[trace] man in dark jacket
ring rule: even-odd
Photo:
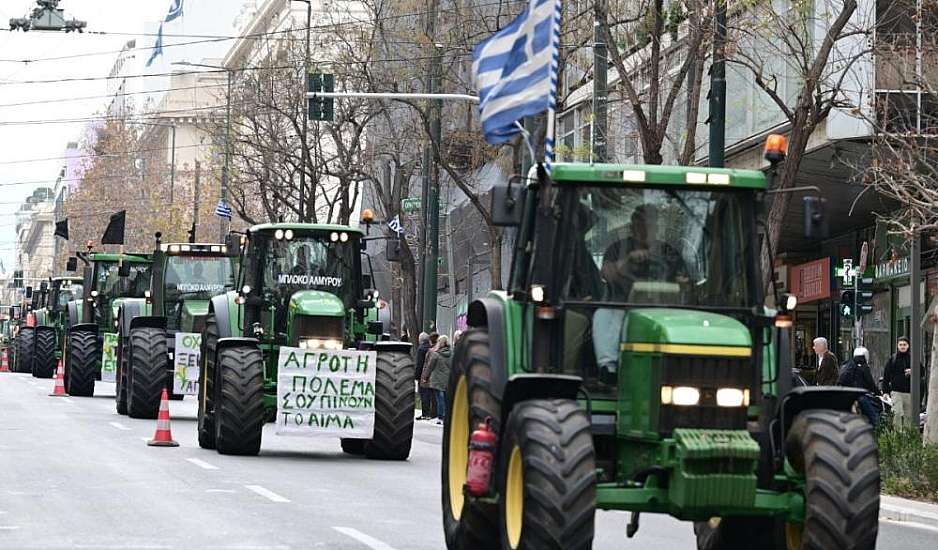
[[[907,337],[903,336],[897,340],[897,352],[890,358],[885,366],[882,384],[883,393],[890,394],[893,406],[893,422],[895,426],[907,425],[909,417],[917,413],[911,399],[911,369],[910,342]],[[925,369],[921,369],[922,375]]]
[[[415,375],[415,379],[418,383],[418,389],[421,402],[421,416],[417,419],[422,420],[431,419],[436,417],[435,410],[436,401],[432,391],[419,384],[422,377],[424,367],[426,363],[427,355],[432,345],[430,341],[430,335],[425,332],[421,332],[418,338],[418,345],[416,353],[415,362],[416,370]]]
[[[869,393],[860,397],[857,402],[861,412],[871,423],[874,427],[878,425],[881,409],[874,403],[873,399],[878,399],[878,392],[873,379],[869,364],[869,351],[863,346],[855,348],[852,360],[847,362],[841,370],[836,385],[864,389]]]
[[[818,386],[832,386],[837,384],[838,374],[839,369],[837,357],[829,350],[827,338],[819,337],[814,339],[813,346],[817,359],[816,372],[816,377],[815,381]]]

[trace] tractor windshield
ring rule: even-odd
[[[110,298],[119,297],[142,298],[145,291],[149,289],[150,275],[150,263],[129,263],[130,274],[126,277],[120,277],[118,262],[114,261],[106,262],[98,261],[96,267],[96,287],[102,295]]]
[[[57,305],[59,309],[64,309],[67,305],[69,301],[80,300],[83,293],[83,284],[73,282],[68,284],[62,284],[58,291],[57,300]]]
[[[347,233],[335,233],[298,234],[291,239],[277,239],[270,235],[266,240],[266,248],[265,262],[262,267],[264,274],[264,291],[284,307],[292,294],[301,290],[318,290],[332,293],[344,301],[347,307],[352,307],[355,296],[353,290],[355,268],[354,262],[358,253],[358,239],[350,239]],[[336,236],[345,235],[345,239],[337,238],[333,240],[332,235]]]
[[[225,257],[191,256],[168,256],[165,272],[165,298],[167,302],[176,302],[190,299],[207,300],[216,295],[234,287],[232,263],[231,259]]]
[[[570,257],[573,263],[565,290],[567,300],[656,305],[747,307],[750,301],[748,264],[753,253],[751,213],[746,193],[727,190],[713,191],[700,189],[571,186],[563,199],[572,213],[569,227],[572,238]]]

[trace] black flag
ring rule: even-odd
[[[55,223],[55,227],[54,236],[59,236],[66,240],[70,239],[69,238],[68,225],[68,219],[66,218],[62,220]]]
[[[124,245],[124,239],[126,210],[122,210],[110,216],[110,220],[108,225],[101,240],[101,244],[111,244]]]

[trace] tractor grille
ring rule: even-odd
[[[745,429],[747,418],[747,407],[719,407],[716,402],[716,393],[719,388],[750,388],[752,379],[752,359],[737,357],[704,357],[688,355],[664,355],[660,361],[661,385],[694,387],[700,390],[700,400],[698,405],[690,406],[660,405],[658,432],[667,437],[677,428],[720,429]]]
[[[302,315],[297,317],[294,322],[294,330],[297,338],[332,338],[343,339],[343,317],[335,317],[313,316]]]

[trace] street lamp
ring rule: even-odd
[[[75,31],[82,33],[88,22],[74,19],[66,21],[64,15],[64,10],[58,8],[59,0],[37,0],[36,3],[39,7],[33,9],[28,17],[9,19],[10,30],[22,30],[26,32],[31,30],[48,31],[61,31],[70,32]]]
[[[224,66],[184,62],[174,62],[172,65],[207,68],[226,71],[227,77],[226,124],[225,145],[225,156],[221,180],[221,200],[227,204],[229,169],[230,164],[231,112],[232,76],[234,71]],[[220,242],[225,240],[225,228],[224,221],[220,219]]]
[[[307,142],[308,136],[308,114],[303,111],[302,120],[302,126],[301,155],[300,188],[299,192],[300,198],[299,212],[300,222],[304,221],[306,186],[306,170],[309,159]],[[311,3],[311,0],[290,0],[293,2],[305,2],[307,6],[306,37],[305,58],[304,62],[305,68],[305,74],[309,74],[310,56]]]

